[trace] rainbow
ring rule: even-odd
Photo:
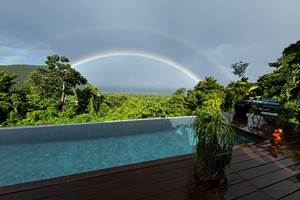
[[[171,67],[172,67],[191,78],[194,82],[198,83],[201,79],[194,73],[191,71],[186,67],[170,59],[163,56],[141,51],[112,51],[108,52],[100,52],[94,55],[83,58],[78,60],[73,63],[72,64],[73,68],[78,66],[98,59],[111,57],[124,56],[132,56],[145,58],[160,62],[166,64]]]

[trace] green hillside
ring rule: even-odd
[[[32,70],[39,67],[43,67],[44,66],[32,65],[0,65],[0,71],[4,71],[10,74],[12,74],[16,75],[16,79],[15,80],[17,84],[16,84],[17,86],[21,84],[23,81],[27,79],[29,75]]]

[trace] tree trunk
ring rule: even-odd
[[[63,111],[65,102],[65,81],[63,81],[62,89],[61,102],[61,111]]]

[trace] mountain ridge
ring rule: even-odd
[[[14,75],[16,76],[15,80],[16,82],[16,86],[20,86],[24,81],[25,80],[29,77],[30,72],[35,69],[41,67],[46,67],[43,65],[39,65],[21,64],[12,64],[10,65],[0,65],[0,71],[3,71],[9,74]]]

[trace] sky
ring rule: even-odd
[[[243,61],[251,63],[247,72],[252,82],[260,76],[272,70],[267,64],[279,58],[284,48],[300,39],[300,0],[294,0],[157,0],[9,0],[0,0],[0,64],[43,64],[47,55],[58,54],[67,56],[80,72],[86,76],[90,82],[99,86],[105,90],[129,89],[159,91],[173,90],[180,87],[191,87],[196,84],[195,77],[200,80],[207,76],[214,76],[221,84],[226,84],[231,80],[235,80],[230,65],[236,62]]]

